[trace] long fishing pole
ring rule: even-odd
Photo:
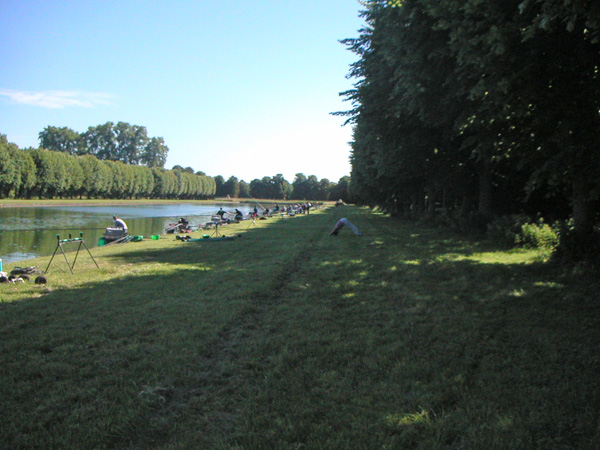
[[[252,199],[264,210],[266,210],[266,209],[258,200],[253,197],[248,193],[248,196]]]
[[[16,229],[0,230],[1,231],[20,231],[18,232],[25,231],[69,231],[78,230],[76,231],[85,230],[104,230],[107,228],[105,227],[96,227],[86,228],[73,227],[69,228],[38,228],[20,229]]]

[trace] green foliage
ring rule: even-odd
[[[112,187],[113,180],[110,174],[110,169],[102,162],[93,156],[89,155],[84,155],[77,158],[77,160],[81,166],[84,174],[84,179],[81,190],[78,194],[90,198],[99,198],[108,194]]]
[[[115,125],[112,121],[101,125],[89,127],[86,132],[78,133],[66,127],[57,127],[49,126],[39,133],[40,147],[51,151],[62,152],[72,155],[93,155],[102,160],[120,161],[126,164],[142,164],[148,167],[164,167],[168,153],[168,149],[162,137],[155,137],[149,138],[145,127],[124,122],[119,122]]]
[[[20,177],[14,181],[16,182],[12,187],[15,198],[29,198],[32,190],[36,184],[37,178],[35,163],[30,151],[19,150],[15,145],[12,151],[12,157],[20,172]]]
[[[495,218],[487,225],[486,237],[492,241],[506,247],[511,248],[517,244],[523,227],[530,222],[530,218],[528,216],[520,214],[513,215],[508,215]]]
[[[0,198],[10,197],[27,198],[37,196],[41,198],[68,197],[106,198],[121,199],[140,198],[207,199],[216,195],[246,198],[253,197],[282,200],[296,199],[328,200],[335,191],[334,199],[347,195],[348,177],[341,180],[341,187],[325,178],[319,181],[314,175],[297,179],[295,185],[290,184],[281,174],[252,181],[250,185],[232,176],[226,182],[220,175],[214,178],[192,168],[176,165],[170,171],[162,168],[167,151],[159,150],[164,144],[161,138],[146,139],[146,128],[119,122],[116,126],[109,122],[101,126],[90,127],[83,138],[87,146],[85,152],[65,150],[71,144],[57,143],[67,140],[64,136],[73,134],[68,130],[48,127],[39,136],[50,147],[61,148],[65,151],[54,151],[44,148],[21,151],[15,144],[9,144],[3,134],[0,143]]]
[[[559,243],[559,236],[556,229],[544,222],[543,219],[539,219],[536,223],[529,223],[522,225],[520,233],[517,236],[516,243],[527,248],[534,248],[542,250],[547,254],[550,255],[555,251]]]
[[[341,200],[347,203],[352,203],[350,191],[350,176],[344,176],[336,183],[332,185],[329,191],[329,200]]]
[[[75,155],[80,153],[83,147],[82,136],[73,130],[67,127],[57,127],[49,126],[39,133],[39,137],[40,147],[49,150],[59,152],[64,152],[71,155]]]
[[[331,191],[335,188],[335,184],[331,183],[328,179],[323,179],[319,181],[315,175],[310,175],[307,177],[302,173],[297,173],[293,182],[291,185],[291,189],[290,198],[301,200],[317,200],[322,201],[329,200],[331,196]]]
[[[515,0],[496,2],[447,0],[436,2],[421,0],[394,2],[381,0],[364,2],[366,25],[357,38],[341,41],[360,58],[351,66],[350,75],[357,79],[353,89],[344,93],[353,108],[345,113],[354,127],[352,147],[352,191],[356,201],[396,214],[422,215],[435,202],[465,218],[475,211],[487,218],[501,208],[503,215],[523,211],[544,215],[572,207],[576,228],[588,228],[600,190],[600,151],[596,143],[600,141],[599,8],[592,2],[564,2],[548,0]],[[531,195],[534,188],[552,196],[554,208],[546,202],[535,202],[544,195]]]
[[[225,180],[223,176],[219,175],[218,175],[214,177],[214,178],[216,186],[216,196],[219,197],[223,197],[227,195],[225,192],[224,188]]]
[[[533,223],[527,215],[510,215],[497,218],[490,222],[487,226],[487,230],[486,237],[495,243],[510,248],[514,246],[540,250],[546,259],[555,252],[558,247],[561,233],[559,223],[552,226],[548,225],[542,217]]]
[[[239,197],[242,198],[250,198],[250,187],[248,183],[247,184],[244,180],[240,180],[242,181],[239,181]]]
[[[0,135],[0,198],[14,197],[19,198],[72,198],[76,197],[124,199],[139,198],[200,199],[212,198],[217,190],[214,178],[203,175],[197,175],[189,171],[170,171],[156,167],[150,167],[110,160],[101,160],[91,155],[72,155],[66,152],[56,152],[41,148],[37,149],[20,150],[15,144],[8,143],[4,135]]]
[[[15,158],[13,158],[10,149],[15,144],[9,144],[5,135],[0,135],[0,197],[6,197],[10,191],[14,186],[18,186],[20,181],[19,176],[19,172],[16,166]]]
[[[140,158],[140,162],[147,167],[154,168],[154,167],[163,168],[166,162],[168,151],[169,150],[162,137],[152,137],[142,151]]]
[[[241,184],[235,176],[231,176],[223,185],[222,196],[229,196],[232,198],[239,198],[237,197],[248,198],[250,195],[249,191],[245,194],[241,192]],[[217,189],[217,196],[219,196],[219,193]]]

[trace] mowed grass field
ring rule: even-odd
[[[61,254],[51,263],[47,285],[0,284],[0,449],[595,449],[600,448],[600,324],[599,281],[593,277],[563,273],[563,269],[546,264],[535,250],[503,250],[489,242],[474,240],[351,206],[321,210],[299,218],[278,218],[223,227],[222,233],[242,236],[232,241],[181,242],[172,237],[93,249],[99,270],[86,252],[80,253],[72,276]],[[348,217],[365,235],[357,238],[345,227],[337,237],[328,234],[339,217]],[[44,269],[49,257],[26,262]]]

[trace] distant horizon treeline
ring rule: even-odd
[[[290,183],[280,174],[253,180],[248,183],[233,176],[226,180],[220,175],[213,177],[189,167],[185,168],[177,165],[170,170],[155,166],[141,165],[143,159],[130,157],[135,153],[120,152],[126,161],[118,159],[119,152],[97,152],[93,154],[80,154],[71,147],[65,145],[60,151],[43,148],[20,149],[16,144],[8,142],[6,135],[0,134],[0,198],[30,199],[35,198],[61,198],[154,199],[208,199],[218,197],[275,199],[280,200],[318,200],[341,199],[348,201],[349,176],[343,177],[336,184],[325,178],[320,180],[314,175],[306,176],[301,173],[296,174],[294,181]],[[98,158],[98,154],[112,157],[104,159]],[[40,133],[40,143],[44,142],[43,133]]]
[[[320,180],[314,175],[307,176],[302,173],[297,173],[292,183],[287,181],[281,173],[272,177],[266,176],[260,179],[255,179],[248,183],[233,176],[226,180],[220,175],[214,177],[216,184],[216,196],[221,197],[246,198],[250,197],[266,199],[283,200],[315,200],[322,201],[342,199],[346,202],[350,201],[349,187],[350,183],[350,176],[344,176],[336,183],[324,178]]]

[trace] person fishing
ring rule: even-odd
[[[114,227],[123,229],[126,234],[128,232],[128,228],[127,225],[124,220],[120,218],[116,215],[114,215],[113,218],[115,220]]]
[[[223,210],[221,206],[219,210],[216,214],[217,215],[221,217],[222,220],[223,218],[223,217],[226,213],[227,212]]]
[[[177,224],[177,227],[180,233],[183,232],[190,232],[191,230],[191,228],[189,226],[189,222],[188,220],[184,218],[180,218]]]

